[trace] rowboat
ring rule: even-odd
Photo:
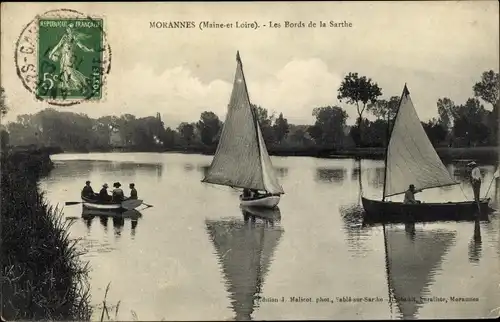
[[[144,200],[136,199],[127,199],[119,203],[115,202],[103,202],[88,198],[81,196],[83,209],[97,210],[104,211],[120,212],[124,212],[128,210],[132,210],[142,205]]]
[[[387,221],[391,222],[420,221],[474,220],[478,215],[480,219],[487,219],[489,214],[492,210],[489,205],[490,198],[483,198],[478,201],[446,202],[440,202],[413,204],[405,204],[401,202],[386,201],[386,198],[403,194],[407,191],[410,184],[414,184],[415,188],[421,191],[427,189],[460,184],[453,179],[427,136],[414,107],[406,84],[405,84],[387,146],[384,161],[385,170],[382,200],[373,200],[362,196],[362,204],[365,211],[365,218],[367,222]]]
[[[237,65],[234,82],[229,104],[228,110],[214,158],[202,182],[235,188],[256,190],[264,192],[251,197],[239,197],[241,206],[272,208],[277,206],[284,191],[279,183],[265,144],[258,121],[257,112],[252,106],[250,101],[239,52],[236,57]]]

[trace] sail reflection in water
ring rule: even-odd
[[[407,224],[404,228],[395,226],[389,227],[384,227],[384,233],[386,253],[386,263],[391,309],[393,310],[392,303],[396,303],[401,318],[406,319],[413,319],[417,318],[418,310],[426,303],[420,297],[432,298],[432,294],[428,294],[429,287],[434,281],[434,276],[440,268],[443,258],[448,252],[451,246],[455,243],[456,233],[448,231],[440,230],[425,231],[415,228],[414,224]]]
[[[227,220],[206,220],[206,230],[213,244],[226,281],[226,288],[229,294],[232,309],[235,314],[235,320],[251,320],[253,311],[258,305],[258,301],[262,292],[265,277],[271,266],[272,258],[283,232],[279,226],[269,225],[269,219],[251,221],[247,222],[235,219]],[[245,217],[254,216],[242,208]]]

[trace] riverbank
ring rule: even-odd
[[[2,266],[2,316],[7,320],[90,320],[91,312],[88,282],[88,268],[79,258],[80,253],[76,248],[76,241],[71,240],[67,230],[68,224],[62,215],[61,211],[49,205],[38,187],[38,180],[49,173],[53,166],[47,150],[30,150],[4,151],[1,156],[1,227],[2,241],[0,257]]]
[[[439,156],[443,161],[450,162],[456,160],[475,160],[481,162],[497,162],[499,158],[499,151],[498,147],[482,147],[460,148],[439,147],[435,149]],[[335,152],[328,156],[329,158],[350,157],[369,159],[385,159],[385,148],[358,148],[358,149],[339,151]]]
[[[285,147],[275,147],[271,146],[268,149],[270,155],[275,156],[304,156],[324,158],[357,158],[381,160],[385,158],[385,148],[366,148],[336,149],[327,149],[319,147],[295,147],[291,148]],[[437,153],[443,161],[450,162],[454,160],[464,159],[469,160],[475,160],[481,162],[497,162],[499,158],[498,147],[492,146],[485,146],[483,147],[457,148],[445,147],[440,147],[436,148]],[[160,149],[152,151],[144,151],[143,149],[129,148],[119,148],[107,151],[97,151],[100,152],[156,152],[196,154],[214,155],[216,147],[194,146],[188,146],[186,147],[175,147],[171,149]]]

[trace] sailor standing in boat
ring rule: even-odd
[[[474,201],[479,202],[480,195],[481,179],[481,174],[479,168],[476,163],[473,161],[467,165],[471,168],[471,172],[470,179],[473,190],[474,196]]]
[[[116,202],[120,202],[124,200],[124,193],[122,189],[121,188],[120,189],[121,185],[119,182],[115,182],[113,185],[114,189],[115,188],[112,192],[112,200]]]

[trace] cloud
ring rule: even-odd
[[[93,104],[82,104],[78,107],[65,108],[65,110],[75,109],[92,117],[98,117],[106,113],[107,108],[110,114],[122,114],[129,113],[140,117],[154,115],[158,112],[162,115],[167,126],[176,126],[183,121],[193,122],[199,119],[200,113],[206,110],[212,111],[224,120],[232,87],[232,83],[218,79],[208,82],[202,82],[187,66],[180,66],[166,70],[160,74],[154,72],[152,68],[142,64],[137,64],[133,69],[118,73],[113,73],[108,77],[106,102],[100,106]],[[249,79],[246,73],[250,97],[252,102],[266,108],[271,112],[283,113],[292,123],[313,123],[313,118],[311,114],[314,107],[337,104],[336,92],[341,80],[341,76],[330,72],[327,65],[320,59],[309,59],[307,60],[293,60],[275,73],[267,76],[264,80]]]

